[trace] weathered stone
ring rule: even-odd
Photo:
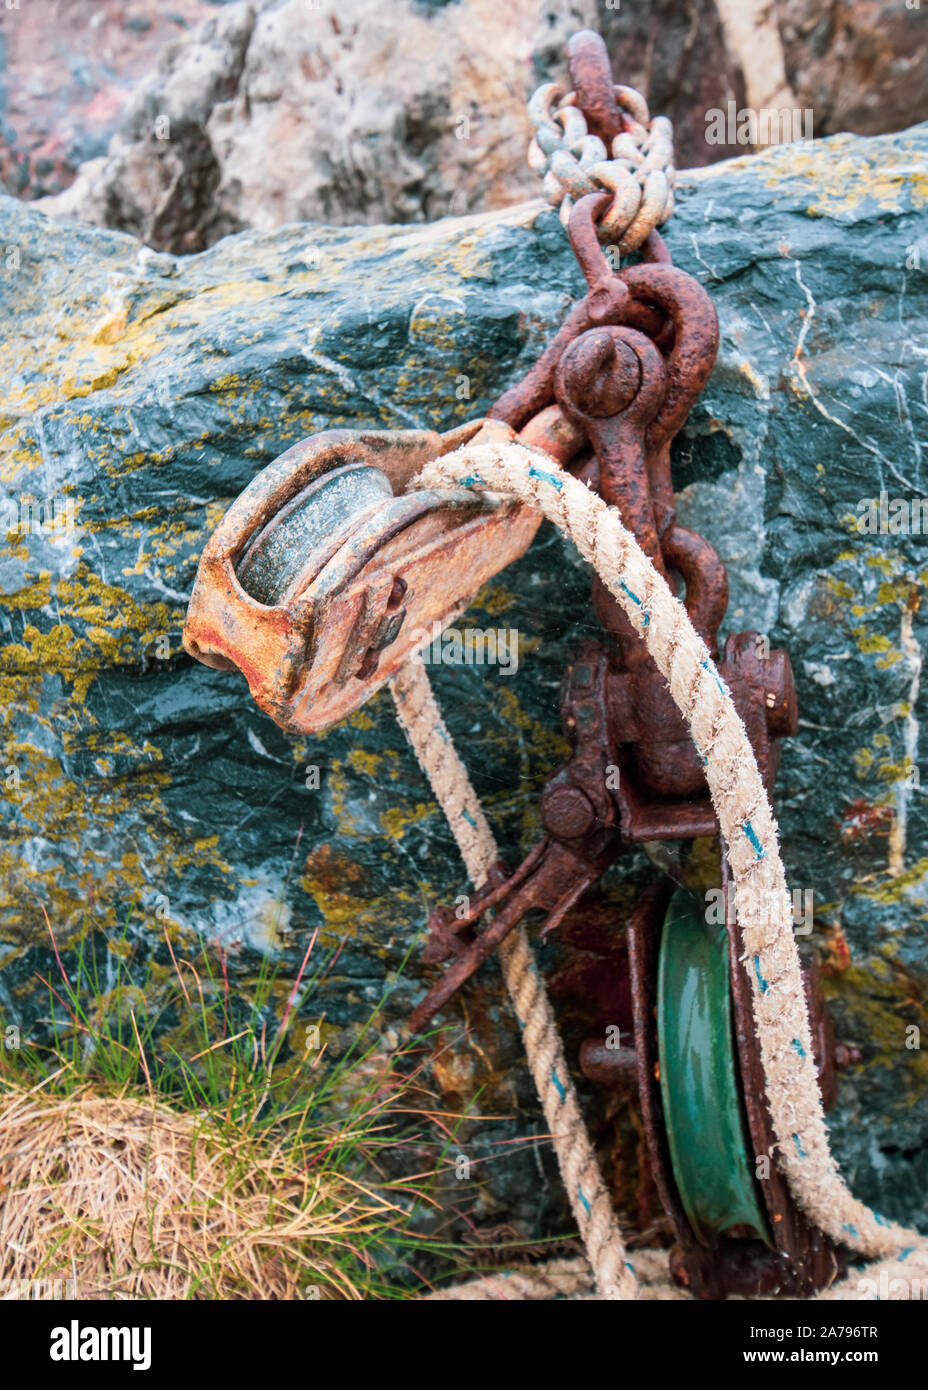
[[[430,977],[413,945],[431,907],[464,887],[457,852],[381,692],[359,715],[317,740],[287,738],[258,711],[237,675],[208,670],[183,656],[178,637],[200,547],[226,506],[261,467],[300,436],[335,425],[449,426],[480,413],[533,359],[582,285],[555,214],[537,203],[427,227],[328,228],[304,223],[235,237],[188,259],[154,254],[123,233],[61,225],[13,199],[1,199],[4,419],[0,450],[8,536],[2,551],[4,732],[0,1016],[41,1039],[49,1002],[34,976],[55,969],[42,908],[46,908],[67,965],[83,932],[104,946],[128,919],[136,969],[166,957],[162,931],[197,930],[230,946],[232,979],[245,984],[268,951],[291,979],[317,927],[316,960],[344,947],[301,1008],[339,1054],[392,983],[376,1025],[389,1039]],[[928,818],[911,770],[919,768],[923,689],[925,535],[859,532],[860,502],[873,497],[923,499],[928,129],[889,138],[842,137],[735,161],[684,178],[667,238],[677,263],[704,282],[719,309],[723,339],[717,368],[675,452],[680,513],[719,547],[733,582],[728,631],[756,627],[790,650],[800,691],[801,731],[786,749],[776,802],[791,885],[816,893],[813,945],[826,959],[839,1036],[862,1047],[864,1063],[843,1079],[834,1142],[852,1186],[888,1216],[925,1220],[926,1052],[911,1045],[924,1021]],[[566,656],[590,629],[587,567],[546,527],[526,557],[482,592],[468,621],[520,630],[519,671],[473,666],[432,668],[437,694],[506,854],[515,859],[538,834],[537,793],[562,754],[556,694]],[[514,1119],[473,1126],[468,1153],[492,1156],[499,1138],[544,1133],[495,966],[486,969],[448,1016],[472,1028],[443,1058],[435,1076],[449,1107],[471,1103]],[[475,1219],[540,1235],[569,1225],[546,1145],[542,1181],[531,1146],[489,1165]],[[19,529],[28,500],[75,504],[74,533]],[[609,881],[616,912],[645,874],[638,862]],[[538,961],[547,969],[559,948],[543,946]],[[634,1220],[630,1180],[621,1201]],[[634,1174],[633,1141],[622,1159]]]
[[[134,84],[155,66],[159,52],[172,37],[215,13],[215,0],[173,0],[169,8],[149,0],[99,0],[91,7],[69,0],[47,0],[39,6],[24,0],[10,0],[0,10],[0,178],[9,192],[31,199],[56,194],[70,186],[80,166],[104,155],[115,131]]]
[[[166,48],[156,71],[140,84],[107,156],[86,167],[71,190],[44,205],[53,213],[129,230],[160,250],[189,251],[210,244],[223,234],[249,226],[264,230],[295,220],[314,219],[337,223],[414,221],[509,204],[537,192],[537,181],[524,160],[532,130],[525,107],[526,94],[536,80],[532,58],[538,42],[562,67],[564,40],[596,13],[591,0],[578,0],[551,24],[540,0],[519,0],[504,9],[487,0],[431,6],[412,0],[347,0],[335,10],[311,0],[272,0],[254,5],[243,2],[228,6],[194,34]]]
[[[868,135],[904,127],[914,119],[924,119],[928,107],[928,11],[916,0],[845,0],[825,8],[815,0],[780,0],[776,7],[787,72],[801,105],[814,109],[816,134],[850,130]]]
[[[124,112],[119,132],[111,139],[108,153],[83,165],[77,182],[57,197],[41,200],[50,210],[130,231],[154,247],[184,252],[198,249],[243,225],[227,215],[215,200],[222,173],[206,127],[217,105],[230,99],[238,87],[255,23],[254,7],[246,3],[227,6],[201,25],[189,40],[179,39],[164,47],[156,70],[136,86]]]
[[[653,0],[612,8],[581,0],[551,6],[544,0],[460,0],[435,4],[414,0],[342,0],[336,8],[318,0],[239,0],[168,46],[127,107],[106,155],[86,162],[73,186],[42,204],[48,212],[133,232],[157,249],[183,252],[200,249],[227,233],[249,227],[264,230],[303,218],[338,224],[418,221],[508,205],[538,190],[524,159],[531,132],[524,101],[537,82],[565,77],[564,43],[581,26],[602,29],[618,80],[641,88],[656,112],[674,120],[677,167],[701,166],[742,150],[751,130],[735,119],[745,107],[810,111],[816,137],[849,128],[878,134],[928,115],[923,49],[927,15],[893,0],[834,7],[823,20],[812,0],[788,0],[783,45],[776,10],[758,0],[702,0],[683,8],[674,0]],[[780,120],[760,141],[788,138]],[[714,111],[727,115],[721,144]]]

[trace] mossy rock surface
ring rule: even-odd
[[[157,256],[123,234],[60,224],[7,197],[0,200],[0,291],[5,319],[0,484],[7,530],[0,554],[4,764],[0,858],[0,1020],[47,1038],[48,995],[36,977],[54,970],[45,911],[66,964],[89,931],[102,964],[126,924],[137,962],[168,971],[166,937],[196,932],[231,947],[230,970],[244,988],[264,952],[280,959],[283,998],[314,931],[319,963],[341,950],[302,1006],[338,1054],[390,986],[376,1025],[391,1037],[428,978],[415,944],[432,906],[464,888],[457,852],[382,694],[322,739],[288,738],[252,705],[242,679],[191,663],[179,640],[200,547],[226,507],[260,468],[301,436],[335,426],[451,426],[478,415],[525,371],[583,287],[556,216],[539,204],[433,225],[339,229],[303,224],[235,236],[194,257]],[[928,998],[928,823],[920,772],[928,544],[923,534],[859,531],[860,502],[883,493],[911,504],[925,497],[928,127],[874,140],[840,136],[685,175],[667,239],[675,260],[711,292],[723,327],[718,366],[674,451],[680,517],[710,538],[728,565],[733,593],[726,630],[757,629],[790,651],[800,693],[801,731],[786,747],[776,804],[790,884],[816,897],[812,944],[823,955],[839,1036],[862,1047],[863,1064],[844,1077],[832,1134],[848,1181],[887,1216],[926,1221],[927,1062],[913,1042]],[[538,835],[537,792],[564,752],[556,706],[561,669],[578,640],[594,633],[584,564],[546,526],[529,554],[481,593],[468,622],[520,631],[519,671],[465,665],[434,670],[438,698],[506,853],[516,859]],[[569,1227],[546,1142],[501,1148],[501,1138],[544,1135],[496,968],[488,968],[453,1016],[472,1028],[436,1071],[445,1102],[512,1117],[468,1130],[473,1153],[498,1156],[483,1169],[478,1217],[533,1236]],[[608,885],[617,913],[644,873]],[[75,527],[58,531],[28,508],[43,505],[66,526],[70,498]]]

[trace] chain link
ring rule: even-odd
[[[616,103],[623,111],[625,129],[612,140],[611,152],[599,137],[590,133],[574,91],[566,93],[558,83],[542,84],[528,102],[528,113],[536,131],[528,151],[528,165],[543,177],[543,195],[558,210],[565,230],[575,201],[588,193],[609,191],[613,202],[597,226],[598,237],[603,244],[616,244],[623,255],[637,249],[653,229],[666,223],[674,208],[673,124],[665,116],[651,119],[646,101],[635,89],[617,84],[614,89]]]

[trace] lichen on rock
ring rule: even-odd
[[[385,693],[318,741],[286,736],[253,706],[242,679],[188,661],[179,635],[200,549],[226,506],[265,464],[303,435],[339,425],[449,427],[480,414],[527,367],[583,286],[555,214],[540,203],[424,226],[327,228],[310,222],[238,234],[188,258],[150,252],[127,234],[59,223],[12,199],[0,199],[1,291],[8,329],[0,354],[4,392],[0,454],[3,728],[3,834],[0,846],[0,1018],[40,1036],[48,1002],[35,977],[53,969],[45,911],[65,961],[81,932],[113,933],[128,920],[140,963],[163,949],[164,933],[198,932],[229,947],[232,978],[244,980],[264,952],[295,973],[312,935],[330,965],[306,1002],[338,1051],[387,992],[378,1027],[397,1028],[429,976],[415,944],[432,906],[461,892],[464,877],[449,833],[404,742]],[[814,945],[825,958],[839,1035],[861,1046],[864,1063],[845,1077],[832,1132],[850,1182],[888,1217],[924,1220],[926,1113],[916,1102],[923,1066],[910,1029],[924,1025],[928,831],[921,787],[925,564],[923,534],[861,533],[855,521],[866,498],[923,498],[928,129],[884,138],[837,137],[681,176],[678,210],[666,233],[674,259],[708,288],[721,315],[720,361],[674,452],[680,514],[717,545],[733,579],[728,631],[756,627],[790,651],[800,691],[801,730],[785,749],[776,802],[790,885],[815,891]],[[537,792],[561,754],[557,690],[565,660],[591,628],[588,569],[546,528],[528,554],[479,596],[468,622],[518,627],[526,656],[508,678],[491,666],[438,666],[432,676],[453,735],[505,850],[515,859],[538,835]],[[471,1026],[442,1075],[453,1102],[514,1118],[473,1128],[473,1146],[489,1156],[500,1137],[544,1133],[497,970],[488,966],[448,1017]],[[550,1152],[539,1140],[543,1175],[530,1144],[488,1167],[481,1214],[533,1233],[565,1228]],[[629,893],[616,875],[609,886],[618,908]]]

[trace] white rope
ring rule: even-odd
[[[831,1239],[864,1255],[904,1261],[913,1252],[920,1267],[927,1260],[928,1242],[916,1232],[887,1222],[854,1197],[845,1184],[832,1157],[818,1087],[788,892],[778,847],[776,826],[746,731],[706,647],[680,603],[622,523],[619,514],[540,451],[518,443],[483,442],[479,440],[428,464],[410,488],[465,487],[517,497],[540,511],[574,542],[626,613],[664,677],[704,761],[709,788],[729,854],[745,948],[743,963],[751,980],[754,1017],[781,1166],[796,1202]],[[491,832],[432,700],[425,719],[413,705],[426,673],[413,663],[392,682],[401,719],[431,779],[476,883],[495,856]],[[425,725],[437,718],[447,772],[442,778]],[[527,959],[526,972],[535,981],[532,1008],[550,1008],[533,961]],[[577,1160],[558,1154],[576,1213],[576,1195],[571,1190]],[[461,828],[464,806],[479,829],[473,842]],[[560,1082],[576,1106],[559,1043]],[[631,1272],[607,1296],[630,1297]],[[546,1086],[531,1065],[547,1115]],[[523,932],[512,951],[532,954]],[[553,1018],[543,1029],[545,1047],[550,1049]],[[844,1285],[868,1276],[859,1269]],[[591,1251],[598,1287],[604,1288]],[[609,1248],[621,1243],[616,1229]],[[580,1142],[572,1129],[571,1145]]]
[[[505,983],[522,1030],[526,1055],[552,1138],[566,1190],[601,1296],[617,1300],[635,1298],[637,1285],[614,1214],[614,1210],[593,1151],[564,1055],[554,1016],[524,928],[520,925],[500,946],[499,953]],[[474,885],[480,887],[498,856],[494,838],[466,772],[442,720],[421,660],[412,660],[391,682],[398,717],[443,809]]]

